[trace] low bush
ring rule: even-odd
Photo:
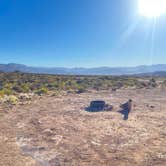
[[[13,93],[12,90],[8,89],[5,88],[5,89],[0,90],[0,96],[3,97],[5,95],[11,95]]]
[[[13,105],[17,104],[18,100],[19,99],[15,96],[13,95],[9,95],[11,96],[8,96],[7,102]]]
[[[48,93],[48,89],[45,87],[38,89],[35,93],[38,95],[47,94]]]

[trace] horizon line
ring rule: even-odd
[[[162,65],[166,65],[166,63],[160,64],[142,64],[134,66],[101,66],[87,67],[81,67],[83,66],[79,67],[70,67],[56,66],[38,66],[26,64],[18,63],[11,62],[7,63],[0,63],[0,65],[13,65],[11,64],[16,65],[22,65],[27,67],[40,68],[63,68],[74,69],[78,69],[76,68],[81,69],[81,68],[84,69],[101,68],[131,68],[145,66],[149,67],[151,66]]]

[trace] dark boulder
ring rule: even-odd
[[[99,100],[95,100],[97,101],[91,101],[90,106],[86,108],[86,111],[90,112],[94,112],[107,111],[112,111],[113,107],[113,106],[106,104],[105,101]]]

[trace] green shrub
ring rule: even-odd
[[[12,94],[12,90],[8,89],[5,88],[5,89],[0,90],[0,96],[3,97],[5,95],[11,95]]]
[[[67,75],[69,76],[59,75],[37,74],[32,74],[16,72],[12,72],[14,73],[0,73],[0,96],[15,94],[22,93],[34,92],[39,95],[48,93],[48,91],[68,91],[82,93],[86,91],[87,89],[104,90],[115,88],[118,89],[124,87],[138,87],[142,88],[142,87],[146,86],[141,83],[138,78],[123,76],[73,76]],[[149,84],[147,82],[147,86],[151,86],[155,87],[157,81],[153,80],[151,80]],[[166,83],[161,84],[164,86]]]
[[[19,99],[15,96],[13,95],[9,95],[11,96],[8,96],[7,102],[13,105],[17,104],[18,100]]]
[[[30,88],[27,84],[23,84],[21,87],[23,93],[27,93],[30,92]]]
[[[4,95],[5,95],[3,90],[0,90],[0,98],[4,97]]]
[[[86,88],[84,87],[78,87],[77,92],[78,94],[86,92]]]
[[[46,94],[48,93],[48,89],[45,87],[41,87],[43,88],[38,89],[35,93],[39,95]]]

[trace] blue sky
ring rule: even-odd
[[[33,66],[46,66],[79,67],[118,66],[134,66],[148,64],[160,64],[166,63],[166,17],[164,15],[156,20],[156,24],[154,28],[154,20],[139,16],[137,0],[14,0],[0,0],[0,63],[18,63]]]

